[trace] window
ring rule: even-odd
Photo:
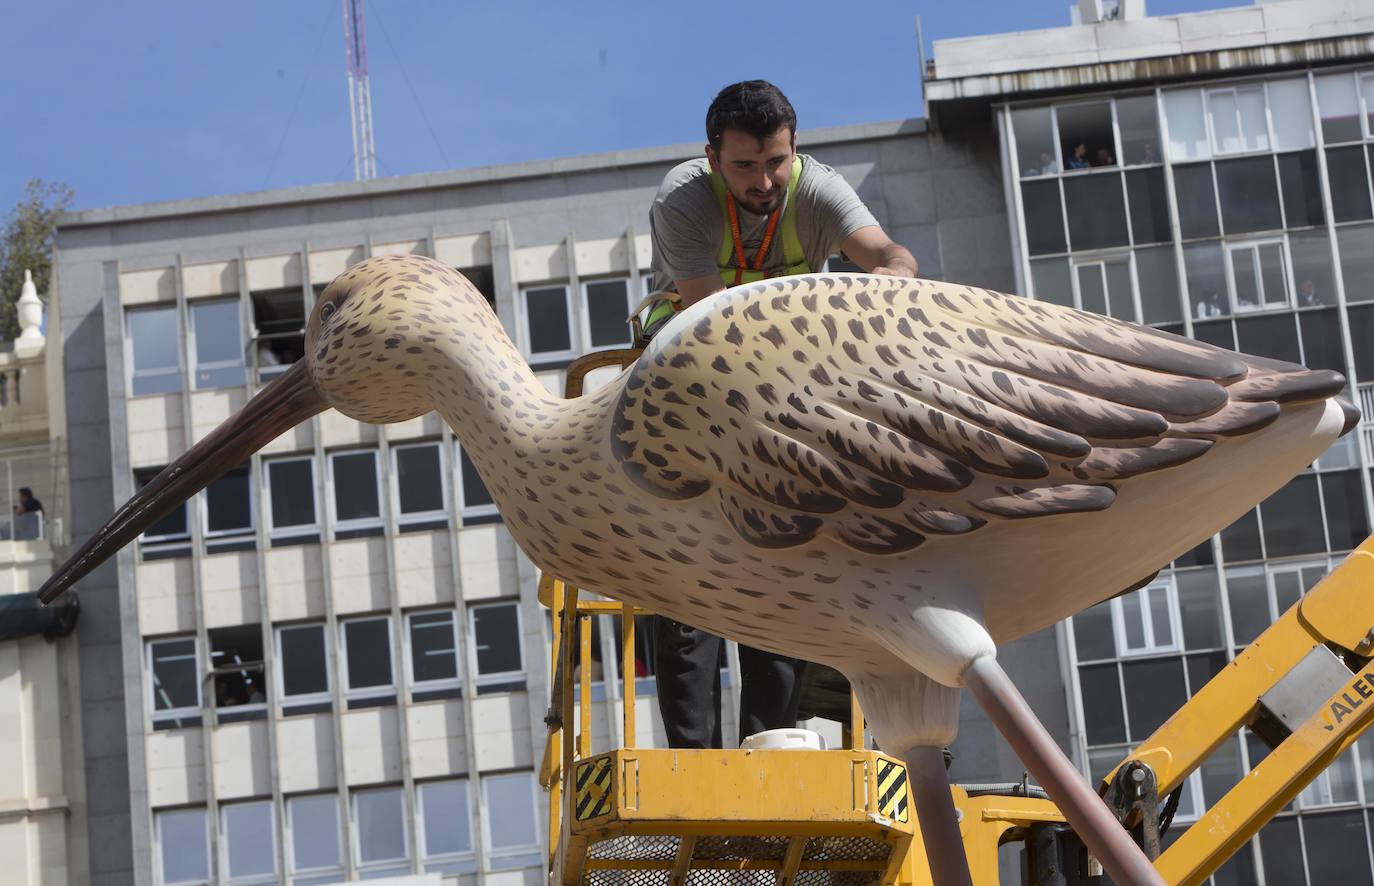
[[[1360,140],[1362,136],[1358,99],[1355,81],[1350,73],[1316,76],[1316,88],[1323,139],[1328,144]]]
[[[148,670],[151,680],[150,687],[152,698],[152,721],[154,731],[200,725],[200,674],[195,637],[183,637],[148,642]]]
[[[306,321],[303,292],[299,287],[255,292],[251,294],[256,353],[259,381],[265,382],[280,374],[304,355],[304,332]]]
[[[1058,105],[1055,109],[1060,145],[1060,158],[1066,171],[1096,167],[1105,167],[1117,165],[1111,103],[1107,102],[1092,102],[1072,105]]]
[[[1070,248],[1077,251],[1125,246],[1129,245],[1125,206],[1121,179],[1118,173],[1067,178],[1063,180],[1064,197],[1068,215]]]
[[[332,710],[330,672],[325,626],[320,623],[279,627],[276,632],[278,684],[283,706],[282,712],[285,716],[324,712]]]
[[[1266,557],[1283,557],[1326,552],[1327,548],[1323,525],[1323,513],[1318,487],[1318,478],[1312,474],[1305,474],[1294,478],[1263,502],[1260,507]]]
[[[1170,245],[1136,250],[1135,255],[1136,269],[1143,320],[1146,324],[1174,323],[1181,322],[1183,318],[1174,251]]]
[[[422,443],[391,448],[398,524],[404,529],[421,529],[447,525],[447,502],[442,461],[442,449],[439,443]]]
[[[1057,174],[1061,168],[1054,140],[1050,107],[1012,110],[1011,122],[1015,140],[1021,175],[1026,177]]]
[[[152,559],[165,556],[175,556],[189,553],[190,530],[187,518],[187,504],[183,503],[147,528],[139,538],[140,544],[140,551],[144,559]],[[163,469],[159,467],[134,469],[134,484],[136,488],[141,489],[153,480]]]
[[[1129,256],[1121,256],[1103,260],[1077,263],[1074,268],[1077,287],[1078,305],[1081,309],[1132,321],[1137,319],[1132,289]]]
[[[131,368],[130,391],[132,396],[169,393],[181,391],[181,367],[178,343],[180,339],[176,307],[161,307],[127,311],[128,356]]]
[[[1032,294],[1038,300],[1071,307],[1075,305],[1074,288],[1069,260],[1064,257],[1031,261]]]
[[[411,613],[407,617],[409,644],[409,675],[412,691],[412,700],[417,702],[459,696],[461,692],[461,674],[458,664],[456,618],[452,609],[434,612]]]
[[[1374,300],[1374,225],[1361,225],[1336,228],[1340,260],[1340,266],[1347,302],[1354,303]],[[1357,369],[1358,376],[1363,379],[1374,378],[1362,370]],[[1374,349],[1358,348],[1356,356],[1358,364],[1360,352],[1369,352]],[[1354,336],[1352,327],[1352,339],[1357,342],[1370,340]],[[1353,325],[1355,312],[1351,311]]]
[[[1246,233],[1263,230],[1277,230],[1283,228],[1275,171],[1274,161],[1270,155],[1221,161],[1216,162],[1216,177],[1219,194],[1223,227],[1227,234]]]
[[[1220,232],[1211,164],[1204,163],[1195,165],[1174,167],[1174,179],[1181,234],[1186,239],[1215,236]]]
[[[1187,244],[1183,247],[1185,273],[1193,317],[1200,320],[1228,314],[1232,311],[1228,294],[1227,277],[1222,260],[1222,248],[1219,241],[1206,241]]]
[[[267,491],[270,502],[270,532],[273,543],[278,544],[291,540],[306,542],[318,540],[318,528],[316,514],[314,460],[309,456],[270,460],[265,462],[267,474]]]
[[[288,863],[291,873],[293,886],[318,886],[335,883],[342,879],[343,871],[340,847],[339,802],[334,794],[293,796],[287,799],[291,854]]]
[[[1238,350],[1245,353],[1268,357],[1291,363],[1302,363],[1295,314],[1285,313],[1249,316],[1237,319],[1235,326]]]
[[[1115,103],[1120,134],[1123,165],[1144,165],[1160,163],[1162,159],[1159,150],[1159,136],[1156,111],[1157,107],[1155,95],[1151,94],[1119,98]]]
[[[345,684],[349,709],[396,704],[393,676],[390,619],[388,615],[344,621],[341,626],[345,663]]]
[[[1031,256],[1063,252],[1067,249],[1059,181],[1027,181],[1021,185],[1023,210],[1028,249]]]
[[[209,840],[206,811],[202,808],[157,811],[155,815],[156,837],[159,845],[161,864],[161,885],[170,886],[177,884],[203,884],[209,882]]]
[[[499,521],[500,515],[492,497],[476,468],[468,457],[454,442],[460,468],[458,491],[461,517],[464,523],[475,523]]]
[[[470,610],[469,627],[476,668],[478,693],[524,691],[525,685],[520,614],[518,603],[511,602],[474,605]]]
[[[242,345],[238,299],[191,302],[189,307],[192,327],[193,365],[194,388],[201,389],[240,386],[245,382],[244,350]]]
[[[377,453],[373,450],[330,453],[329,461],[333,491],[333,500],[336,537],[345,538],[366,534],[374,534],[381,529],[380,492],[380,479],[378,474]]]
[[[1267,82],[1270,115],[1275,137],[1275,150],[1282,151],[1313,148],[1316,143],[1312,120],[1309,86],[1306,77]]]
[[[254,500],[250,465],[244,464],[234,468],[207,486],[204,495],[204,528],[208,553],[251,548],[254,544]]]
[[[1164,93],[1165,114],[1168,122],[1170,155],[1173,162],[1208,159],[1211,155],[1201,91],[1196,89],[1168,91]]]
[[[221,861],[224,871],[224,883],[233,884],[277,884],[273,808],[270,801],[257,802],[228,804],[221,807]]]
[[[254,624],[211,629],[208,633],[218,723],[265,718],[266,696],[263,672],[263,657],[261,625]]]
[[[530,360],[546,362],[573,358],[574,354],[572,336],[572,313],[566,285],[556,285],[520,290],[520,304],[522,311]]]
[[[1282,240],[1255,243],[1227,244],[1227,269],[1234,310],[1238,312],[1268,309],[1287,306],[1291,301]]]
[[[361,875],[366,878],[409,874],[408,852],[402,789],[397,787],[353,791],[351,795],[355,843],[355,860]]]
[[[503,870],[540,865],[543,861],[536,821],[535,783],[532,772],[519,772],[506,774],[484,776],[481,781],[484,804],[487,814],[484,821],[488,844],[489,865],[492,870]]]
[[[467,779],[456,779],[421,784],[417,786],[419,815],[416,831],[420,842],[420,852],[425,871],[431,873],[455,874],[473,872],[476,866],[473,845]]]
[[[1179,650],[1180,630],[1177,595],[1172,580],[1154,582],[1144,588],[1112,600],[1116,645],[1119,656],[1150,654]]]
[[[1166,182],[1162,168],[1132,170],[1125,173],[1133,241],[1138,244],[1167,243],[1172,240],[1168,208]]]
[[[1322,198],[1316,152],[1310,150],[1279,155],[1277,159],[1279,170],[1280,186],[1286,227],[1295,228],[1325,224],[1325,214]]]
[[[1213,149],[1216,155],[1269,150],[1269,141],[1264,88],[1258,85],[1231,89],[1210,90],[1207,94],[1208,113],[1211,125]]]
[[[1368,174],[1364,147],[1360,145],[1327,149],[1326,155],[1333,215],[1336,222],[1369,220],[1372,216]]]
[[[583,330],[588,349],[592,349],[629,346],[632,342],[627,318],[632,306],[629,297],[629,279],[615,279],[586,282],[582,284],[584,305]]]

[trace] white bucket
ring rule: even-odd
[[[741,742],[741,749],[748,750],[825,750],[825,744],[822,736],[818,733],[810,730],[798,728],[780,728],[757,733],[748,737]]]

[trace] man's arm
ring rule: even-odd
[[[843,252],[853,261],[869,273],[902,277],[917,277],[917,262],[908,250],[890,239],[879,225],[870,225],[857,229],[842,245]]]
[[[722,278],[718,273],[709,276],[680,280],[675,280],[678,292],[681,297],[681,306],[687,307],[704,298],[726,288]]]

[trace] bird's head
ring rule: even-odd
[[[435,386],[444,380],[443,366],[463,365],[465,346],[515,352],[483,297],[462,274],[432,259],[410,255],[371,258],[345,271],[323,291],[307,322],[304,357],[143,487],[43,585],[38,596],[47,604],[159,519],[278,436],[329,407],[365,423],[388,423],[409,419],[434,409]]]

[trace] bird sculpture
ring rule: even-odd
[[[940,749],[956,736],[960,687],[966,686],[1118,884],[1163,882],[1148,861],[1051,739],[996,661],[996,646],[1047,626],[1141,583],[1279,488],[1358,421],[1357,411],[1335,399],[1345,383],[1341,375],[1236,353],[1091,313],[945,282],[852,274],[785,277],[729,288],[680,312],[616,380],[576,400],[555,398],[538,382],[480,293],[456,269],[410,254],[369,259],[344,272],[325,289],[308,320],[306,356],[142,490],[43,587],[48,602],[149,525],[276,436],[330,406],[361,422],[397,423],[436,409],[457,434],[519,545],[540,568],[568,582],[766,650],[830,664],[851,679],[879,746],[906,761],[935,883],[970,883]]]

